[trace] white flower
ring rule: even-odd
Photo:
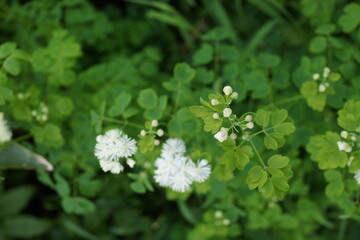
[[[230,138],[234,140],[238,138],[237,137],[236,133],[231,133],[230,136]]]
[[[215,112],[213,115],[213,119],[220,119],[220,118],[219,114]]]
[[[253,120],[253,117],[251,115],[247,115],[245,118],[245,121],[249,122]]]
[[[321,92],[325,92],[326,90],[326,86],[324,84],[320,84],[318,88],[318,91]]]
[[[357,139],[358,138],[354,135],[352,135],[351,138],[351,140],[355,142]]]
[[[219,141],[222,142],[226,140],[228,136],[228,129],[223,127],[222,127],[220,131],[213,136]]]
[[[141,130],[140,133],[141,136],[145,136],[146,135],[146,131],[145,130]]]
[[[347,138],[348,136],[348,132],[346,131],[342,131],[340,134],[341,137],[343,138]]]
[[[232,113],[232,112],[231,108],[225,108],[223,111],[223,116],[226,117],[230,117]]]
[[[212,99],[211,101],[211,105],[213,105],[214,106],[219,104],[219,101],[216,99]]]
[[[135,160],[131,158],[127,158],[126,161],[127,165],[131,168],[133,168],[136,163],[136,161]]]
[[[223,212],[219,210],[215,211],[215,217],[218,218],[222,218],[223,214]]]
[[[329,69],[331,68],[325,67],[323,70],[323,77],[327,78],[331,70]]]
[[[251,129],[254,127],[254,123],[253,122],[249,122],[246,124],[246,128]]]
[[[177,192],[186,192],[189,188],[191,183],[191,179],[188,177],[184,171],[181,171],[176,174],[175,174],[171,180],[171,186],[172,190],[176,191]]]
[[[210,166],[208,165],[208,161],[204,159],[201,159],[200,161],[199,159],[196,166],[191,160],[190,165],[191,166],[189,169],[190,174],[192,178],[195,182],[203,182],[210,176],[211,170]]]
[[[153,127],[157,127],[159,123],[158,122],[157,120],[152,120],[151,124]]]
[[[319,73],[314,73],[312,76],[313,80],[318,80],[320,77]]]
[[[123,171],[124,168],[119,162],[110,160],[99,160],[100,165],[103,171],[106,172],[110,171],[110,172],[114,174],[118,174]]]
[[[360,184],[360,169],[356,171],[354,177],[358,184]]]
[[[12,136],[12,133],[8,126],[6,120],[5,122],[3,113],[0,112],[0,144],[6,142],[10,141]]]
[[[160,137],[164,135],[164,133],[163,129],[158,129],[157,131],[157,135]]]
[[[233,90],[231,86],[226,86],[223,88],[223,92],[226,93],[224,94],[228,96],[229,95],[233,92]]]
[[[233,99],[238,99],[238,93],[237,92],[233,92],[230,97]]]
[[[182,155],[185,153],[186,149],[185,144],[181,139],[171,138],[167,140],[166,141],[163,145],[162,150],[162,155],[164,154],[168,154],[172,155],[177,154]]]
[[[100,160],[107,160],[118,161],[122,157],[129,157],[134,154],[135,154],[137,150],[136,141],[129,137],[121,131],[117,129],[113,129],[108,131],[103,135],[97,136],[96,140],[97,142],[95,146],[95,156]]]
[[[348,143],[341,141],[339,141],[337,142],[338,148],[340,151],[351,152],[352,150],[352,149],[349,145]]]

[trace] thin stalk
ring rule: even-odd
[[[348,219],[342,219],[340,225],[340,231],[339,229],[337,240],[344,240],[345,233],[348,221]]]
[[[264,168],[266,167],[266,166],[263,161],[259,153],[258,152],[256,147],[252,140],[250,138],[250,142],[255,152],[261,163]]]
[[[105,117],[104,116],[103,120],[110,122],[116,123],[123,124],[124,128],[126,126],[131,126],[136,128],[143,129],[143,125],[142,127],[141,125],[126,121],[119,120],[111,118]]]

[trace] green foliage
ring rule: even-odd
[[[25,1],[0,1],[0,239],[175,239],[203,240],[250,239],[358,239],[360,216],[359,204],[360,134],[360,53],[358,46],[360,35],[360,6],[358,2],[346,0],[252,1],[196,1],[134,0],[117,2],[80,0],[29,0]],[[194,183],[184,194],[163,188],[154,178],[157,171],[154,163],[162,154],[162,144],[169,138],[181,138],[186,144],[185,157],[195,160],[207,159],[212,172],[206,181]],[[119,159],[124,168],[118,175],[103,171],[94,153],[97,136],[111,129],[118,129],[137,142],[138,151],[132,157]],[[13,132],[11,141],[2,142],[7,127]],[[232,86],[231,94],[222,91],[225,86]]]

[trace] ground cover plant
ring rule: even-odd
[[[263,0],[205,1],[136,0],[120,1],[59,0],[0,0],[0,239],[172,239],[206,240],[237,239],[338,239],[359,239],[360,203],[360,27],[360,2],[344,0],[312,1]]]

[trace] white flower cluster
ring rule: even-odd
[[[222,89],[225,95],[225,102],[226,106],[223,110],[222,115],[224,118],[228,118],[228,119],[232,124],[233,125],[229,128],[222,127],[214,136],[218,141],[222,142],[226,140],[229,136],[233,139],[237,139],[237,135],[234,131],[234,129],[237,133],[239,131],[235,128],[239,126],[242,130],[251,129],[254,127],[253,118],[251,115],[247,115],[244,120],[240,121],[237,121],[236,117],[233,113],[231,108],[230,107],[231,101],[238,98],[238,94],[237,92],[233,92],[233,90],[231,86],[226,86]],[[218,99],[211,99],[210,103],[214,106],[218,105],[220,103]],[[213,119],[221,119],[220,114],[216,112],[212,115]],[[229,133],[230,129],[232,133],[230,135]]]
[[[318,87],[318,91],[321,93],[325,92],[326,90],[330,85],[327,79],[328,78],[331,71],[330,68],[326,67],[323,70],[322,78],[319,73],[314,73],[312,77],[314,81],[321,81],[321,82]]]
[[[1,111],[0,114],[0,144],[3,143],[10,141],[12,136],[12,133],[7,124],[7,122],[4,118],[4,115]]]
[[[114,174],[118,174],[123,171],[124,167],[119,161],[120,158],[127,158],[126,162],[131,168],[135,165],[135,161],[129,157],[136,153],[137,151],[136,141],[125,134],[121,131],[117,129],[113,129],[108,131],[103,135],[99,135],[95,138],[97,142],[95,146],[95,155],[98,159],[101,167],[104,172],[108,172],[109,171]]]
[[[155,162],[155,181],[161,186],[165,187],[169,187],[173,190],[179,192],[184,192],[188,190],[190,186],[193,182],[203,182],[210,176],[211,170],[210,166],[208,165],[208,161],[204,159],[198,160],[197,165],[188,157],[184,156],[186,149],[185,144],[182,140],[178,139],[168,139],[163,145],[161,155]]]
[[[164,130],[159,128],[159,129],[155,130],[157,129],[155,128],[159,126],[158,120],[152,120],[151,123],[151,127],[149,131],[144,130],[144,129],[140,131],[140,136],[143,137],[144,137],[149,134],[152,135],[156,136],[161,137],[164,135]],[[160,145],[160,140],[156,139],[154,141],[154,145],[156,146]],[[156,129],[153,129],[154,128]]]
[[[31,114],[37,121],[42,122],[46,122],[48,119],[48,115],[49,111],[48,107],[45,103],[41,102],[38,108],[39,109],[32,110]]]
[[[217,210],[217,212],[216,210],[214,214],[216,221],[216,225],[223,225],[227,226],[231,223],[229,219],[225,218],[224,217],[223,212],[219,210]]]
[[[340,134],[341,137],[347,141],[339,141],[337,142],[338,148],[340,151],[344,151],[349,153],[352,152],[353,148],[354,147],[355,147],[357,142],[360,138],[356,133],[350,133],[346,131],[342,131]]]

